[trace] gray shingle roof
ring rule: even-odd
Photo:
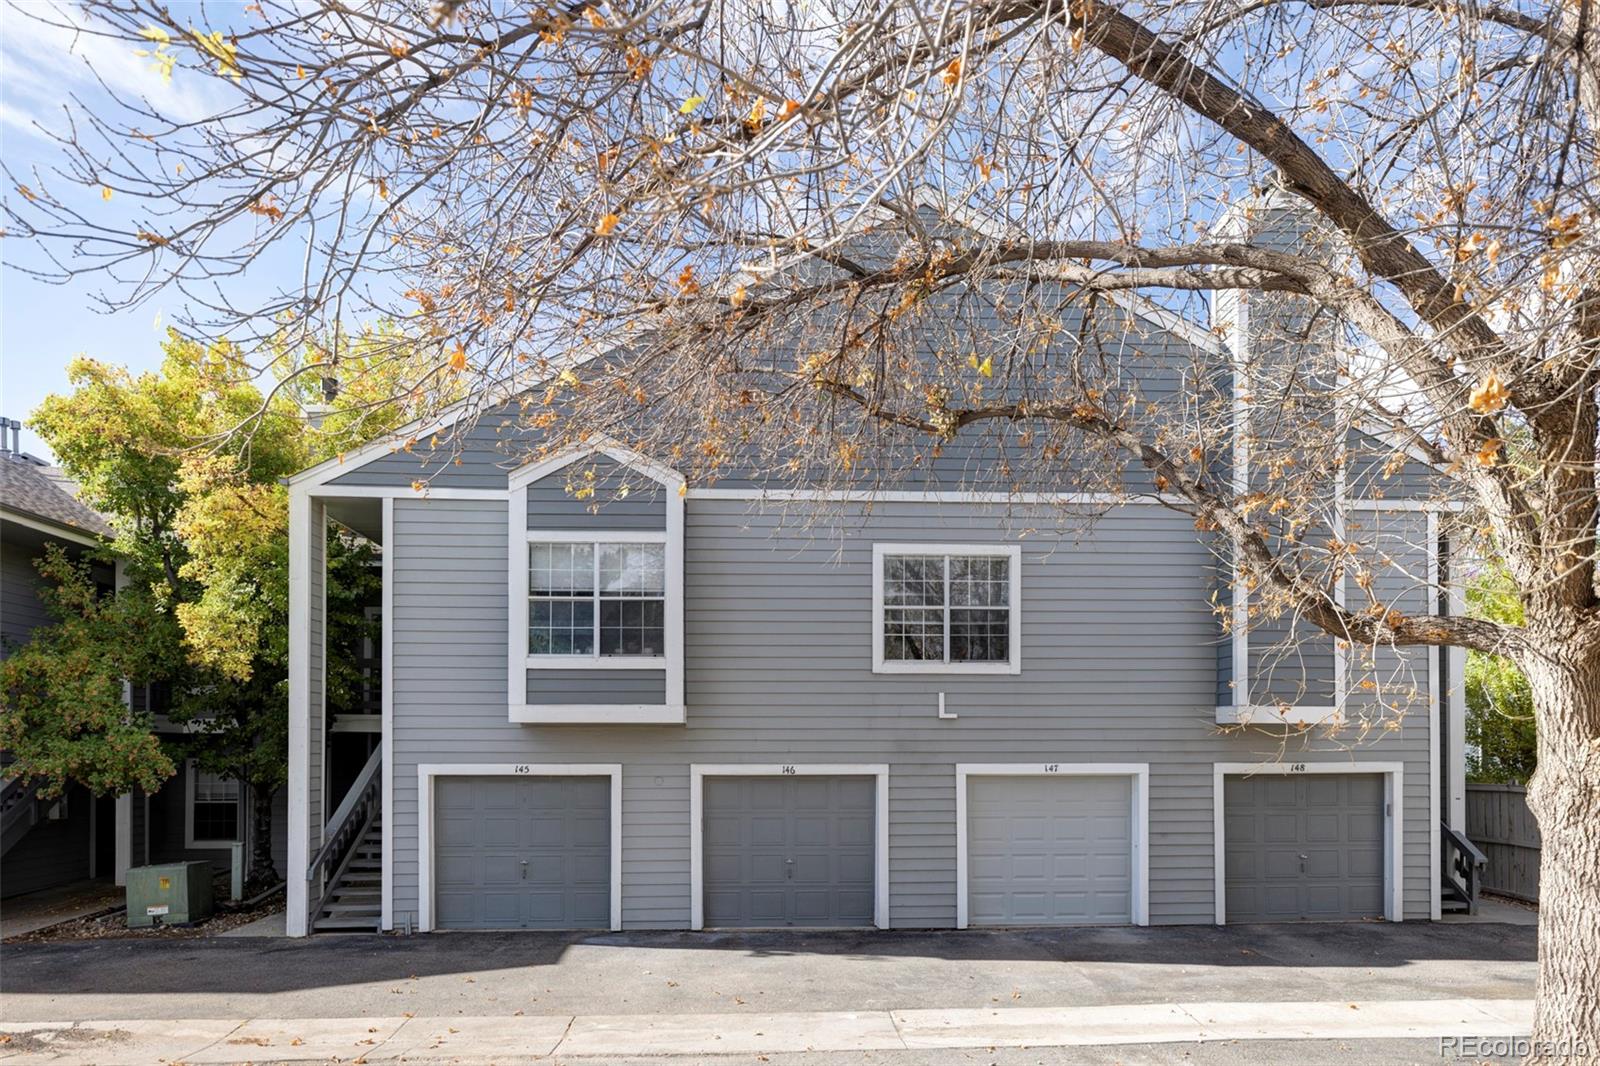
[[[107,537],[113,536],[113,531],[105,518],[82,502],[67,487],[71,482],[52,469],[9,454],[0,455],[0,510],[17,512],[42,521]]]

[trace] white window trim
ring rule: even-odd
[[[1019,545],[951,543],[874,543],[873,548],[872,585],[872,672],[880,674],[1017,674],[1021,673],[1022,641],[1021,549]],[[1009,660],[1005,662],[957,662],[939,663],[917,660],[886,660],[884,656],[884,629],[885,609],[883,584],[885,558],[892,555],[986,556],[1008,558],[1009,592]]]
[[[510,721],[527,724],[595,723],[608,724],[682,724],[685,720],[684,675],[684,542],[685,482],[680,474],[632,451],[608,444],[591,449],[567,451],[512,473],[508,483],[508,710]],[[664,656],[658,657],[536,656],[528,655],[528,544],[533,541],[581,543],[626,542],[665,544]],[[530,484],[595,455],[604,455],[661,484],[665,507],[665,530],[593,530],[538,531],[528,529],[527,491]],[[664,670],[665,698],[661,705],[602,704],[566,705],[527,704],[527,671],[532,669]]]
[[[704,929],[704,825],[704,779],[709,776],[872,776],[876,780],[874,842],[874,925],[880,929],[889,929],[889,863],[888,764],[690,764],[691,890],[691,930]]]
[[[597,639],[593,654],[540,655],[526,653],[526,669],[664,670],[667,658],[666,652],[656,656],[601,656]],[[591,532],[564,530],[554,531],[529,529],[526,534],[523,558],[526,562],[528,548],[537,543],[552,544],[575,544],[599,546],[606,544],[668,544],[668,536],[664,530],[617,531],[607,530]],[[598,602],[600,598],[596,581],[596,589],[591,594],[591,601],[596,604],[595,627],[599,624]],[[524,599],[529,599],[526,580],[523,581]],[[600,554],[596,551],[594,563],[598,569]],[[526,644],[526,624],[524,624],[524,644]],[[664,586],[663,601],[667,597]]]
[[[969,780],[973,777],[1025,776],[1068,777],[1095,776],[1126,776],[1131,778],[1132,808],[1132,857],[1131,912],[1134,926],[1149,925],[1149,763],[1071,763],[1036,762],[1032,763],[956,763],[956,837],[957,929],[969,928],[969,889],[968,868],[969,830]]]
[[[196,796],[197,760],[187,758],[185,770],[185,848],[196,849],[228,848],[243,839],[244,799],[245,790],[242,782],[235,781],[236,833],[233,839],[196,839],[194,825]]]
[[[1227,776],[1330,774],[1382,774],[1385,778],[1385,920],[1402,922],[1404,910],[1404,796],[1403,763],[1396,761],[1322,761],[1315,762],[1238,763],[1220,762],[1213,764],[1214,901],[1216,925],[1226,925],[1226,897],[1224,780]],[[1436,866],[1430,876],[1437,876]]]
[[[434,849],[435,827],[434,786],[436,778],[461,776],[562,777],[608,777],[610,783],[610,928],[614,931],[622,929],[622,828],[623,808],[621,764],[581,763],[547,764],[421,764],[417,767],[419,812],[418,827],[418,931],[433,931],[435,923]]]

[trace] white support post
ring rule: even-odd
[[[286,933],[290,936],[305,936],[308,931],[308,898],[307,871],[310,863],[309,798],[310,777],[309,744],[311,550],[313,501],[307,492],[298,488],[291,490],[289,505],[289,777],[286,905]]]

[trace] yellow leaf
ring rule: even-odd
[[[558,381],[571,388],[576,388],[580,383],[578,376],[569,368],[562,370],[558,377]]]
[[[151,25],[139,31],[139,35],[145,39],[164,45],[171,42],[170,34],[162,28]]]
[[[678,114],[688,115],[697,109],[707,99],[702,95],[695,94],[689,97],[682,102],[678,109]]]
[[[169,238],[149,231],[141,230],[137,234],[138,238],[145,241],[150,244],[158,246],[169,244]]]
[[[199,47],[218,60],[217,75],[230,77],[237,82],[242,78],[242,70],[237,63],[237,45],[229,40],[225,40],[221,32],[217,31],[207,34],[191,29],[190,34]]]
[[[467,360],[466,354],[462,346],[458,344],[449,357],[449,367],[454,372],[461,372],[466,368]]]
[[[686,496],[688,490],[686,483],[681,483],[678,487],[678,495],[681,497]]]
[[[388,196],[388,187],[384,178],[379,177],[377,181],[377,192],[381,199],[387,200]]]
[[[992,377],[993,369],[992,356],[986,356],[977,367],[978,372],[986,377]]]
[[[686,295],[692,295],[698,292],[700,287],[694,276],[694,270],[692,265],[686,265],[677,277],[677,282],[680,292]]]
[[[758,129],[764,121],[766,102],[764,97],[758,97],[744,121],[746,127],[752,131]]]
[[[297,78],[302,79],[306,78],[308,75],[303,65],[297,65],[296,70],[296,74]]]
[[[594,233],[599,236],[609,236],[620,221],[619,216],[615,213],[607,213],[601,217],[594,227]]]
[[[941,75],[942,82],[948,87],[953,87],[960,81],[962,74],[962,63],[959,57],[950,62],[944,69]]]
[[[602,14],[595,8],[591,6],[584,9],[584,16],[589,23],[595,28],[604,28],[607,24],[606,20]]]
[[[779,113],[779,120],[785,120],[791,117],[800,111],[801,106],[799,102],[793,99],[789,99],[784,102]]]
[[[746,299],[746,287],[743,283],[739,283],[730,295],[729,300],[730,304],[736,308],[742,306]]]
[[[108,186],[102,186],[101,193],[102,198],[105,202],[111,200],[113,196],[113,190]]]
[[[1475,455],[1476,460],[1480,466],[1491,468],[1497,465],[1499,461],[1499,454],[1504,442],[1498,438],[1491,438],[1483,445]]]
[[[1484,415],[1494,415],[1504,408],[1509,398],[1509,392],[1500,381],[1492,369],[1488,374],[1469,395],[1469,406],[1474,412]]]

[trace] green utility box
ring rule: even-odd
[[[128,869],[126,885],[127,924],[130,928],[147,927],[154,925],[186,925],[209,918],[213,912],[213,868],[209,862],[196,861],[137,867]]]

